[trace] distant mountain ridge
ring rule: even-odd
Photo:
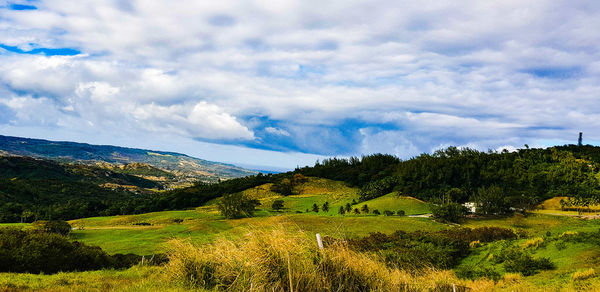
[[[57,141],[6,136],[0,135],[0,155],[17,155],[48,159],[64,162],[74,162],[88,164],[117,170],[121,169],[130,173],[135,172],[135,168],[146,173],[153,168],[159,169],[154,172],[164,171],[170,173],[181,180],[192,180],[215,181],[219,179],[226,179],[246,176],[255,174],[258,172],[233,165],[205,160],[174,152],[158,151],[107,145],[95,145],[84,143]],[[139,163],[151,166],[145,167]]]

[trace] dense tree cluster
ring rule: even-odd
[[[372,199],[394,191],[427,201],[444,203],[473,201],[477,203],[478,212],[482,214],[503,214],[512,209],[528,209],[545,199],[556,196],[564,196],[574,198],[572,202],[595,202],[600,195],[600,185],[597,177],[600,169],[600,147],[567,145],[545,149],[523,149],[513,152],[487,152],[451,147],[403,161],[392,155],[378,154],[347,159],[333,158],[318,162],[312,167],[299,168],[292,172],[272,175],[258,175],[222,181],[218,183],[199,183],[191,187],[158,193],[141,193],[118,189],[113,190],[102,188],[79,173],[65,172],[50,164],[44,164],[40,168],[30,167],[29,176],[15,176],[14,170],[9,167],[0,172],[0,222],[31,222],[35,220],[70,219],[102,215],[132,214],[155,211],[182,209],[199,206],[213,199],[238,192],[267,183],[273,183],[273,190],[285,195],[293,194],[294,187],[312,176],[344,181],[349,185],[359,187],[361,201]],[[361,212],[345,205],[344,213]],[[127,175],[113,179],[130,179]]]
[[[500,214],[510,207],[525,209],[533,206],[540,201],[555,196],[584,197],[596,197],[600,195],[600,185],[596,176],[600,168],[600,147],[567,145],[545,149],[523,149],[513,152],[482,152],[472,149],[451,147],[403,161],[391,156],[380,154],[358,158],[343,159],[335,158],[318,163],[313,167],[298,169],[300,173],[344,181],[352,185],[361,187],[361,200],[368,200],[395,191],[429,201],[454,202],[461,203],[471,200],[479,201],[481,213],[490,214]]]

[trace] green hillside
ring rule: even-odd
[[[215,181],[219,178],[233,178],[256,174],[256,172],[232,165],[204,160],[178,153],[148,150],[105,145],[94,145],[83,143],[50,141],[38,139],[33,139],[5,136],[0,135],[0,150],[10,154],[35,157],[56,160],[66,162],[94,163],[103,162],[118,165],[127,165],[133,163],[143,163],[170,173],[178,177],[182,180],[191,178],[195,180]],[[124,171],[132,171],[130,167],[125,167]]]
[[[429,206],[429,204],[415,198],[411,197],[404,196],[400,196],[394,192],[374,199],[361,202],[352,206],[354,208],[360,208],[365,204],[372,210],[376,209],[382,212],[385,210],[395,211],[402,210],[404,211],[406,215],[411,215],[426,214],[431,212]]]

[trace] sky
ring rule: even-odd
[[[4,135],[105,144],[181,152],[196,157],[257,168],[286,169],[313,164],[317,159],[387,153],[406,159],[450,146],[468,147],[484,151],[577,143],[578,133],[584,132],[584,143],[600,145],[600,5],[598,1],[559,0],[449,1],[317,1],[313,0],[283,1],[249,0],[245,1],[63,0],[12,1],[0,0],[0,134]]]

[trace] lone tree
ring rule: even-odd
[[[342,215],[344,215],[346,212],[345,208],[342,206],[340,206],[338,213]]]
[[[284,201],[282,200],[275,200],[272,204],[271,208],[275,210],[278,211],[284,207]]]
[[[345,207],[345,211],[349,213],[350,212],[352,211],[352,208],[350,203],[347,203]]]
[[[357,208],[355,208],[353,212],[356,214],[360,214],[361,213],[359,209]]]
[[[313,204],[312,209],[312,211],[317,213],[319,212],[319,208],[317,204],[315,204],[317,203]]]
[[[322,208],[323,212],[328,212],[329,210],[329,203],[328,201],[326,202],[322,205]]]
[[[368,204],[364,204],[361,209],[361,210],[363,213],[367,213],[367,214],[369,213],[369,209],[367,205]]]
[[[217,203],[217,207],[220,212],[224,217],[229,219],[238,218],[249,217],[253,216],[256,206],[260,205],[259,200],[251,199],[241,193],[235,193],[226,195],[220,198]]]

